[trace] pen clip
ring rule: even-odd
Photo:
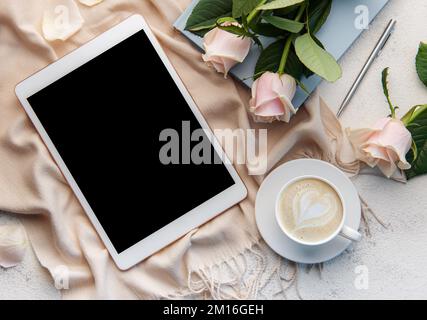
[[[383,43],[377,54],[377,58],[380,55],[383,50],[383,49],[388,42],[390,38],[394,31],[396,22],[395,20],[391,20],[390,23],[391,25],[392,23],[392,26],[387,36],[387,37]]]
[[[383,49],[389,40],[392,34],[392,32],[390,32],[387,37],[386,39],[379,50],[377,54],[377,57],[382,53]]]

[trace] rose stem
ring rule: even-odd
[[[263,0],[258,4],[257,8],[256,8],[250,12],[250,13],[247,18],[247,23],[249,24],[257,15],[260,11],[260,10],[256,9],[260,6],[261,6],[267,2],[267,0]]]
[[[291,46],[293,38],[292,34],[287,39],[284,47],[278,71],[279,75],[283,75],[284,71]],[[296,22],[299,22],[303,14],[306,7],[306,3],[303,3],[300,7],[295,19]]]

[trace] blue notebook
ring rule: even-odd
[[[329,18],[317,35],[319,39],[325,47],[336,59],[340,59],[343,55],[364,30],[356,28],[355,21],[358,15],[355,10],[360,6],[366,6],[368,10],[370,23],[386,4],[389,0],[334,0]],[[250,88],[253,81],[251,77],[254,71],[256,63],[260,54],[260,50],[258,46],[254,45],[244,62],[234,67],[230,72],[235,78],[240,80]],[[184,30],[186,22],[194,7],[200,0],[194,0],[177,20],[173,26],[179,30],[202,51],[203,38]],[[319,85],[322,79],[316,75],[307,78],[303,78],[302,82],[310,94]],[[293,100],[294,107],[300,107],[309,95],[299,87]],[[265,47],[275,39],[265,38],[260,39]]]

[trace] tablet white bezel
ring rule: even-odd
[[[17,96],[63,174],[88,216],[118,267],[122,270],[126,270],[184,235],[191,230],[206,222],[246,197],[247,191],[242,181],[224,153],[219,143],[215,138],[210,140],[221,158],[226,160],[224,164],[235,182],[234,185],[155,232],[119,254],[114,247],[81,191],[36,115],[27,99],[32,95],[89,61],[136,33],[143,30],[147,35],[203,129],[207,130],[209,138],[214,137],[207,123],[196,106],[193,100],[150,29],[144,20],[140,15],[134,15],[60,59],[26,79],[17,85],[15,91]]]

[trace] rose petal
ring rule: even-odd
[[[205,43],[205,48],[206,52],[212,55],[219,56],[233,60],[238,62],[242,62],[248,54],[251,45],[251,41],[248,37],[243,38],[221,29],[216,28],[208,33],[213,32],[212,37],[208,37],[207,41]]]
[[[289,75],[285,74],[284,74],[280,76],[279,81],[276,80],[273,85],[273,90],[278,94],[281,96],[288,97],[292,97],[295,95],[296,91],[296,82],[294,78]]]
[[[91,6],[90,7],[98,4],[102,2],[104,0],[79,0],[79,2],[87,6]]]
[[[412,137],[409,131],[400,120],[394,119],[388,123],[384,129],[381,137],[381,141],[390,148],[394,151],[398,159],[398,164],[399,168],[404,169],[408,169],[412,166],[406,161],[406,155],[411,148],[412,142]]]
[[[294,78],[289,75],[285,74],[283,74],[280,78],[280,84],[278,83],[274,88],[274,89],[279,95],[282,102],[285,105],[285,109],[290,111],[290,113],[295,114],[296,114],[297,110],[292,104],[292,100],[295,95],[296,91],[296,82]]]
[[[274,80],[279,77],[277,75],[271,72],[265,72],[260,78],[256,80],[257,86],[256,92],[254,96],[255,100],[255,107],[257,108],[262,105],[274,100],[278,97],[278,93],[273,90],[273,84]]]
[[[75,2],[71,0],[49,0],[43,15],[42,29],[44,38],[49,41],[58,40],[64,41],[80,30],[84,22],[79,10]]]
[[[27,240],[25,230],[21,224],[13,225],[0,225],[0,266],[7,268],[13,267],[20,263],[24,257],[27,245]]]
[[[368,153],[370,157],[377,159],[388,161],[389,161],[389,157],[388,155],[387,148],[374,144],[370,144],[362,149]]]
[[[387,178],[391,178],[396,171],[398,171],[398,168],[395,163],[396,162],[380,160],[377,165],[380,170]]]
[[[220,29],[216,28],[214,28],[205,34],[203,40],[204,38],[203,46],[205,50],[206,51],[207,51],[206,47],[209,46],[214,42],[216,35]]]
[[[377,121],[373,127],[374,128],[363,128],[354,130],[346,129],[346,132],[350,142],[351,142],[356,158],[368,164],[369,166],[374,167],[377,165],[379,160],[372,157],[369,151],[375,152],[375,150],[367,150],[364,148],[368,148],[372,145],[367,142],[372,138],[372,137],[379,133],[382,129],[390,120],[390,118],[384,118]]]
[[[225,75],[225,68],[222,59],[218,57],[213,56],[213,57],[210,56],[206,54],[201,56],[205,62],[207,62],[213,66],[217,72],[224,73]]]
[[[227,58],[225,57],[221,57],[223,69],[222,73],[224,73],[224,77],[227,78],[227,77],[229,70],[237,64],[236,60]]]
[[[284,108],[283,104],[279,98],[276,98],[275,100],[269,101],[262,105],[258,107],[254,110],[255,115],[268,117],[273,116],[279,116],[283,115],[285,111]]]
[[[389,150],[398,163],[399,168],[404,169],[410,169],[410,164],[406,160],[406,155],[411,148],[412,140],[411,134],[401,121],[396,119],[391,119],[385,126],[382,131],[381,131],[370,138],[369,142],[376,145],[381,146]]]
[[[384,129],[384,128],[392,119],[388,117],[386,118],[382,118],[377,121],[373,126],[373,129],[377,131]]]

